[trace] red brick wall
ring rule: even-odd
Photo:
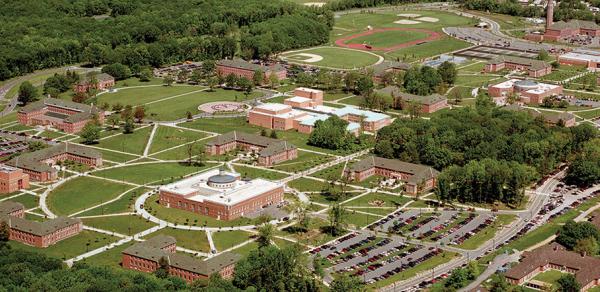
[[[122,254],[122,266],[127,269],[135,270],[143,272],[150,273],[155,271],[159,268],[159,264],[156,262],[137,257],[126,254]]]
[[[16,169],[18,170],[6,173],[0,172],[0,193],[10,193],[15,192],[21,189],[25,189],[29,188],[29,174],[24,173],[22,169]]]

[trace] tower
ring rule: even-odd
[[[548,0],[547,2],[546,21],[546,29],[548,29],[552,26],[553,22],[553,16],[554,0]]]

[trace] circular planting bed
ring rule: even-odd
[[[224,102],[212,102],[203,104],[198,106],[198,110],[211,114],[223,112],[227,112],[231,113],[236,112],[244,112],[247,108],[245,104],[237,102],[228,102],[222,101]]]

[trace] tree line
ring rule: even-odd
[[[289,49],[317,45],[327,41],[334,18],[330,10],[312,8],[281,0],[268,1],[254,0],[159,1],[153,0],[135,2],[100,0],[91,1],[83,0],[26,0],[3,3],[0,20],[4,24],[0,30],[0,81],[39,69],[50,68],[81,62],[93,65],[119,63],[129,66],[133,73],[137,73],[147,66],[157,66],[187,60],[219,59],[236,55],[248,58],[267,57],[271,54]]]

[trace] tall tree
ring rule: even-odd
[[[37,88],[35,88],[29,81],[25,81],[20,85],[18,95],[18,100],[21,104],[25,105],[31,102],[38,100],[38,93]]]
[[[275,228],[272,224],[268,223],[264,224],[258,228],[258,235],[257,240],[259,247],[265,247],[271,245],[271,242],[273,238],[275,230]]]

